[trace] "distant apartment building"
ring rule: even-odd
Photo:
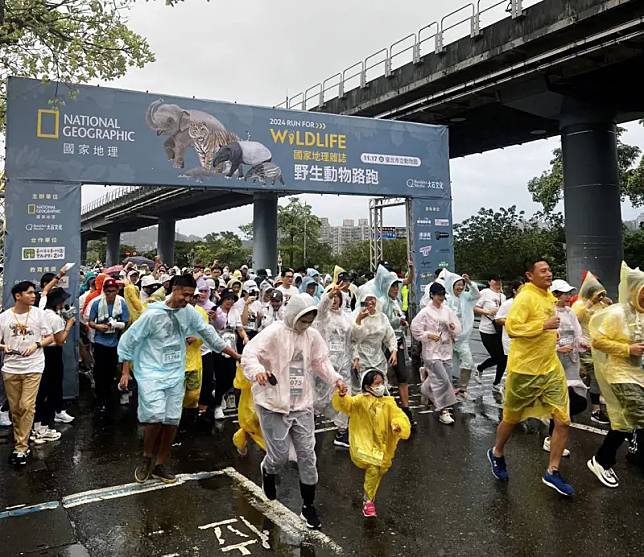
[[[627,229],[634,231],[641,229],[639,228],[644,228],[644,213],[641,213],[635,220],[629,221],[624,221],[624,224]]]
[[[345,247],[353,243],[369,240],[369,228],[368,219],[364,218],[358,220],[356,225],[354,219],[344,219],[342,225],[338,226],[331,226],[328,218],[321,218],[320,235],[320,241],[330,245],[334,254],[338,254],[342,252]],[[403,227],[383,227],[383,239],[406,238],[406,229]]]

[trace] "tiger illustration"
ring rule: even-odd
[[[229,143],[240,140],[234,133],[227,130],[214,130],[205,123],[198,121],[190,121],[188,131],[188,136],[192,139],[194,148],[198,156],[201,167],[207,171],[211,171],[214,154],[220,147]],[[221,172],[223,169],[215,169],[215,171]]]

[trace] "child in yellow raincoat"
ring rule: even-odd
[[[203,343],[202,339],[196,336],[186,338],[186,355],[185,378],[185,392],[183,402],[183,409],[197,409],[201,389],[203,368],[200,348]],[[208,315],[203,309],[195,304],[192,305],[198,312],[206,323],[208,323]],[[194,296],[198,297],[198,290]]]
[[[361,378],[362,393],[352,397],[347,394],[343,396],[336,392],[333,399],[333,405],[336,410],[350,416],[349,427],[350,452],[353,463],[358,467],[365,470],[363,515],[368,518],[377,516],[374,500],[381,481],[391,466],[397,445],[400,439],[409,439],[411,428],[409,419],[397,405],[393,397],[386,396],[385,377],[379,370],[371,370],[364,373]]]
[[[265,444],[258,417],[255,410],[255,406],[251,390],[252,383],[245,378],[242,368],[238,364],[233,386],[241,391],[238,406],[239,429],[233,436],[233,442],[238,452],[242,456],[246,456],[247,452],[248,437],[249,435],[261,449],[265,451]]]

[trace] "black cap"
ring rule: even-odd
[[[273,290],[273,291],[271,294],[271,300],[282,301],[283,301],[283,293],[279,290]]]
[[[236,302],[238,300],[238,296],[236,295],[232,289],[227,288],[222,291],[220,295],[220,299],[222,302],[226,299],[231,299]]]
[[[430,289],[430,295],[440,295],[445,296],[446,292],[446,290],[442,284],[435,282],[431,284]]]

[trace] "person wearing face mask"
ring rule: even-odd
[[[470,279],[469,275],[465,274],[461,276],[445,270],[446,305],[455,312],[461,325],[461,332],[455,339],[453,349],[453,367],[452,371],[454,384],[457,389],[457,397],[463,400],[467,399],[467,390],[472,372],[475,368],[470,346],[470,339],[474,323],[474,308],[480,296],[478,288]]]
[[[644,469],[644,365],[644,273],[639,268],[631,269],[623,262],[619,290],[619,302],[592,317],[589,325],[597,378],[606,401],[611,428],[594,457],[587,462],[587,466],[603,485],[610,488],[617,488],[620,482],[613,469],[618,450],[628,436],[634,435],[632,450],[627,458]]]
[[[140,283],[141,287],[141,301],[144,305],[151,301],[150,298],[157,290],[161,285],[157,279],[151,274],[147,274],[142,278]]]
[[[589,270],[585,275],[579,293],[579,297],[572,306],[582,328],[584,335],[589,339],[589,323],[592,316],[611,305],[612,301],[607,295],[606,290],[598,279]],[[581,374],[589,388],[589,393],[591,404],[591,421],[603,425],[609,425],[610,421],[605,410],[605,406],[602,402],[599,384],[595,376],[593,356],[592,351],[587,351],[580,354],[580,366]]]
[[[368,287],[363,286],[360,292],[361,301],[353,316],[352,338],[353,352],[353,361],[352,366],[354,371],[352,385],[354,392],[360,392],[361,386],[358,381],[359,375],[362,371],[370,369],[377,369],[386,377],[388,365],[396,365],[398,356],[396,335],[387,317],[378,308],[376,294]],[[384,355],[383,346],[389,351],[389,359]]]
[[[337,285],[336,287],[324,295],[318,307],[318,316],[314,325],[323,337],[329,350],[329,356],[334,368],[342,377],[346,384],[351,383],[352,356],[351,333],[353,324],[351,319],[342,309],[343,298],[340,289]],[[348,416],[344,413],[335,411],[331,403],[331,398],[333,394],[333,388],[317,379],[318,404],[328,417],[332,419],[338,430],[334,440],[334,445],[349,448],[348,423]]]
[[[455,423],[451,413],[451,408],[457,401],[451,381],[452,369],[452,357],[454,341],[461,332],[461,326],[455,312],[444,303],[446,292],[444,287],[438,283],[433,283],[430,288],[431,303],[421,310],[411,322],[411,331],[415,339],[422,343],[422,355],[427,376],[421,387],[421,393],[432,401],[435,408],[439,413],[439,422],[448,425]]]
[[[365,471],[364,481],[363,516],[367,518],[377,516],[374,500],[382,479],[391,466],[399,440],[409,438],[411,431],[411,424],[406,414],[398,407],[394,398],[387,394],[384,375],[379,370],[367,370],[361,376],[361,393],[355,396],[338,392],[333,396],[333,405],[339,411],[349,416],[350,455],[353,463]]]
[[[342,378],[333,368],[325,342],[319,332],[311,327],[318,311],[312,298],[305,294],[298,294],[291,298],[284,315],[284,321],[277,322],[261,332],[247,344],[242,357],[242,368],[247,379],[253,383],[252,393],[266,446],[266,455],[261,464],[262,484],[264,492],[269,500],[277,499],[276,476],[287,463],[289,455],[289,439],[293,443],[297,457],[301,494],[303,501],[301,516],[309,528],[319,528],[321,524],[314,506],[315,493],[318,477],[316,465],[314,407],[316,396],[314,380],[316,376],[345,392],[347,388]]]

